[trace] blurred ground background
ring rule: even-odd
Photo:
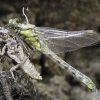
[[[16,17],[20,18],[22,22],[26,20],[25,19],[22,15],[22,7],[30,8],[28,13],[27,11],[27,15],[31,24],[35,24],[37,26],[42,26],[63,29],[72,31],[79,30],[84,30],[91,29],[100,32],[100,1],[98,0],[0,0],[0,26],[3,26],[8,23],[8,20],[12,18],[16,18]],[[100,96],[99,94],[100,90],[98,93],[93,93],[84,85],[79,82],[70,75],[60,68],[50,59],[43,55],[39,55],[38,53],[34,53],[33,58],[32,60],[36,67],[40,71],[42,76],[43,76],[43,81],[35,81],[34,83],[34,87],[44,96],[36,100],[100,100]],[[59,56],[74,67],[85,74],[93,80],[93,81],[96,85],[98,89],[99,90],[100,88],[100,52],[99,47],[100,49],[100,43],[94,46],[85,48],[72,52],[64,54],[60,54]],[[2,67],[6,66],[11,67],[12,63],[12,61],[8,62],[10,63],[2,63],[0,66]]]

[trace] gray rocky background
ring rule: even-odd
[[[60,57],[77,69],[85,74],[93,80],[93,81],[96,85],[98,89],[98,93],[92,93],[86,86],[79,82],[70,75],[63,70],[50,59],[45,56],[46,55],[39,55],[38,53],[34,53],[32,57],[31,56],[32,61],[43,77],[43,81],[38,81],[32,80],[34,84],[35,89],[36,89],[44,96],[42,96],[36,100],[100,100],[100,90],[99,92],[100,86],[100,43],[97,44],[97,45],[85,48],[72,52],[64,54],[59,54]],[[35,24],[37,26],[42,26],[63,29],[72,31],[79,30],[84,30],[91,29],[100,32],[100,4],[99,0],[0,0],[0,26],[3,26],[7,24],[9,19],[18,17],[19,18],[20,18],[22,22],[26,20],[25,19],[22,15],[22,7],[29,8],[29,12],[27,12],[27,15],[31,24]],[[0,63],[1,69],[2,70],[6,69],[6,70],[13,65],[13,61],[8,58],[6,59],[9,59],[9,62],[1,61],[6,63]]]

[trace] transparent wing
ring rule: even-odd
[[[100,42],[100,37],[99,33],[95,32],[97,31],[91,30],[75,31],[67,31],[55,29],[47,27],[36,27],[35,30],[38,35],[39,39],[46,43],[46,44],[50,50],[56,53],[68,52],[76,50],[80,48],[92,45],[98,42],[99,40]]]

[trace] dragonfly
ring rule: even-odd
[[[55,54],[61,53],[73,51],[84,47],[90,46],[100,41],[100,37],[99,33],[93,30],[89,30],[75,31],[69,31],[58,29],[46,27],[36,27],[35,25],[27,23],[20,23],[19,19],[17,18],[13,19],[10,19],[8,23],[9,28],[10,28],[16,32],[14,33],[16,33],[25,37],[25,40],[38,51],[39,51],[46,55],[50,58],[57,64],[62,68],[65,70],[79,81],[83,83],[89,88],[96,93],[97,89],[95,85],[91,79],[73,67],[67,63]]]

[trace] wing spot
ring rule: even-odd
[[[57,60],[57,64],[58,62],[60,65],[61,62]]]
[[[73,70],[72,72],[73,76],[75,73]]]
[[[66,70],[67,69],[68,71],[68,67],[64,66]]]

